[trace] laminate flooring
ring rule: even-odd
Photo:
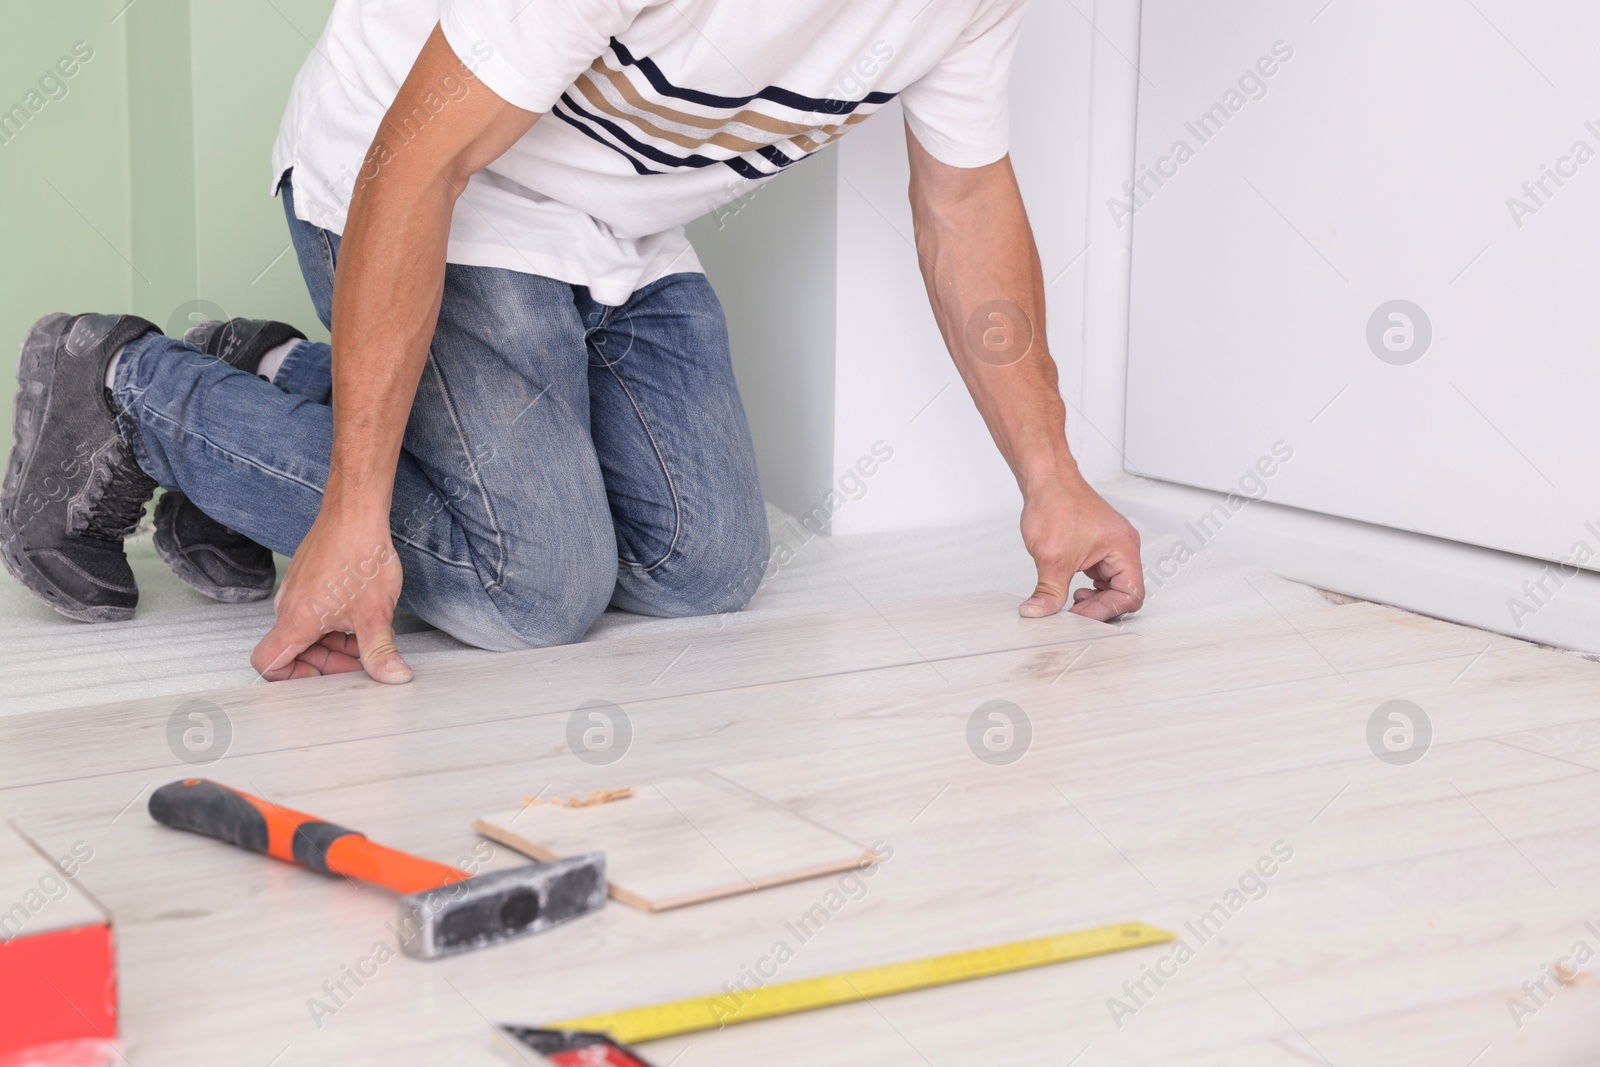
[[[0,716],[151,696],[173,695],[256,683],[248,654],[271,624],[271,601],[239,605],[215,604],[181,584],[156,556],[147,531],[129,540],[128,553],[142,595],[136,616],[127,622],[88,626],[61,618],[8,577],[0,573]],[[608,610],[584,639],[592,643],[665,632],[696,633],[768,619],[937,596],[1004,589],[1021,601],[1033,588],[1035,575],[1013,519],[942,528],[834,537],[814,536],[780,510],[769,506],[769,527],[786,563],[772,569],[750,605],[737,615],[692,619],[653,619]],[[1130,627],[1145,632],[1328,606],[1317,591],[1231,560],[1209,547],[1163,584]],[[413,618],[397,619],[398,645],[414,666],[426,666],[484,655]],[[1146,558],[1153,561],[1170,555],[1177,539],[1145,529]]]
[[[1600,1062],[1600,982],[1590,961],[1552,981],[1544,970],[1600,936],[1600,664],[1365,602],[1260,612],[1194,626],[1110,627],[1073,617],[1020,621],[1010,592],[880,601],[510,655],[459,657],[427,665],[409,687],[384,688],[351,676],[155,697],[0,717],[0,811],[54,853],[93,848],[78,878],[116,916],[125,1032],[109,1062],[162,1065],[519,1064],[490,1024],[544,1022],[1121,921],[1141,920],[1182,934],[1187,951],[1157,947],[650,1044],[643,1051],[662,1067],[765,1064],[980,1065],[1576,1065]],[[491,869],[523,861],[471,832],[471,819],[547,789],[596,790],[715,769],[731,781],[883,855],[869,876],[831,875],[650,915],[618,904],[534,938],[432,963],[389,957],[393,898],[155,825],[142,808],[153,786],[201,773],[431,857]],[[573,737],[574,712],[601,707],[619,727],[600,751]]]

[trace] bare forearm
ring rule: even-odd
[[[446,249],[455,194],[438,175],[429,175],[420,167],[376,167],[370,157],[366,173],[377,172],[357,188],[341,248],[333,301],[333,386],[334,432],[332,460],[326,492],[329,505],[387,512],[403,432],[435,326],[442,295]]]
[[[298,547],[277,599],[275,624],[252,653],[252,664],[269,681],[362,668],[377,681],[399,683],[412,676],[394,642],[392,618],[404,581],[389,529],[389,512],[401,442],[441,306],[450,227],[455,203],[471,175],[496,159],[531,127],[539,116],[507,104],[474,78],[436,27],[422,49],[374,141],[355,190],[341,244],[333,298],[333,438],[330,470],[319,514]],[[353,572],[363,579],[330,607],[322,598],[328,588],[344,589]]]
[[[1071,593],[1073,612],[1104,621],[1140,608],[1144,597],[1137,532],[1086,483],[1069,451],[1065,434],[1065,407],[1059,395],[1056,365],[1048,352],[1043,277],[1033,236],[1008,157],[987,167],[963,169],[937,161],[907,130],[912,178],[910,190],[920,262],[935,315],[960,374],[1023,492],[1021,533],[1038,569],[1038,585],[1019,610],[1026,617],[1050,616],[1065,606],[1074,576],[1082,572],[1094,583]]]
[[[955,196],[928,195],[913,179],[912,193],[919,258],[935,316],[961,376],[1024,492],[1078,473],[1065,438],[1065,409],[1059,395],[1057,369],[1048,351],[1043,277],[1032,234],[1008,161],[1001,161],[972,178]]]
[[[492,161],[531,127],[538,117],[506,104],[478,82],[452,51],[437,27],[424,47],[371,146],[354,193],[341,246],[333,303],[333,452],[324,508],[369,518],[387,514],[401,442],[441,305],[450,227],[455,204],[471,175]],[[427,104],[446,99],[443,111]]]

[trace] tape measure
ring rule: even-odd
[[[628,1044],[828,1007],[1173,941],[1177,935],[1142,923],[1128,922],[803,980],[769,985],[715,996],[689,999],[612,1013],[544,1024],[549,1030],[597,1032]]]

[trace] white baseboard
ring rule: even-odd
[[[1128,476],[1101,489],[1115,507],[1152,529],[1177,535],[1193,553],[1216,546],[1237,558],[1261,564],[1284,577],[1336,592],[1548,645],[1600,654],[1600,574],[1484,548],[1260,501],[1228,511],[1223,493]],[[1181,564],[1169,554],[1153,559],[1146,557],[1147,582],[1157,585],[1163,572]],[[1199,520],[1209,512],[1214,517],[1202,525]]]

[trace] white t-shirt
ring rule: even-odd
[[[466,94],[487,87],[510,104],[545,116],[502,157],[474,177],[454,210],[448,261],[509,269],[586,285],[603,304],[622,304],[634,290],[668,273],[701,269],[682,226],[730,202],[834,140],[898,95],[916,139],[937,159],[957,167],[994,163],[1008,152],[1007,78],[1027,0],[338,0],[322,36],[297,78],[273,156],[273,183],[292,167],[297,216],[342,234],[354,184],[380,123],[434,24],[482,84],[450,78],[427,97],[424,108],[392,125],[387,142],[394,151]]]

